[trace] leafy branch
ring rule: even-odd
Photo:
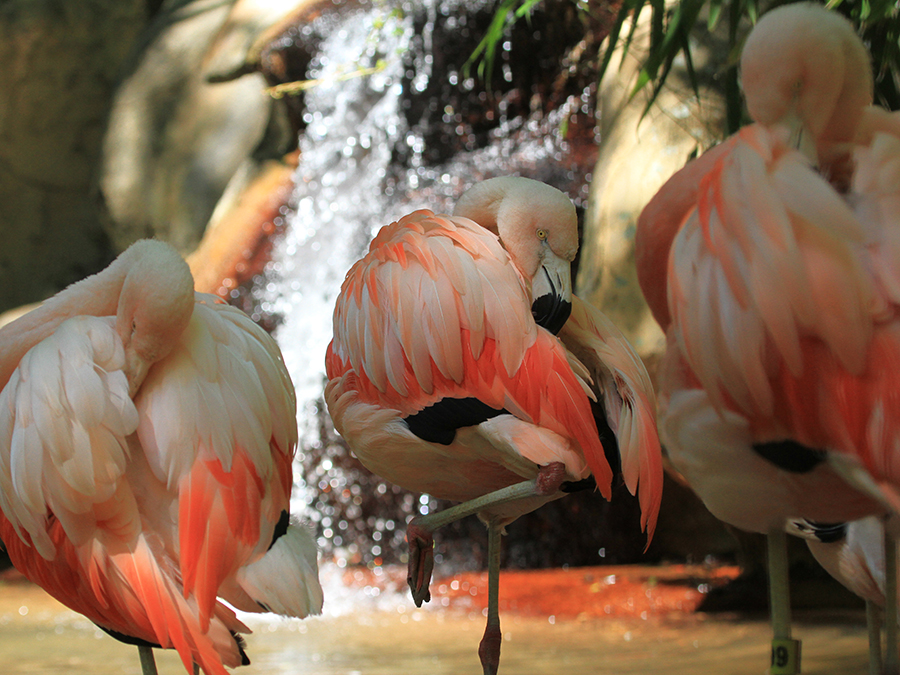
[[[727,13],[729,56],[724,75],[727,132],[732,133],[741,126],[742,104],[736,66],[740,49],[740,27],[744,17],[755,23],[759,13],[758,0],[683,0],[669,7],[665,0],[623,0],[609,35],[606,50],[597,75],[602,78],[609,66],[613,53],[618,49],[629,51],[640,13],[648,7],[651,13],[649,50],[631,92],[632,97],[649,85],[652,89],[644,110],[645,115],[653,104],[663,87],[677,57],[683,55],[688,79],[695,93],[699,95],[698,79],[694,67],[689,39],[691,33],[701,20],[701,13],[706,9],[706,25],[709,32],[715,31],[723,15]],[[620,33],[629,18],[631,29],[620,44]]]
[[[743,103],[738,80],[737,64],[746,30],[764,10],[785,3],[781,0],[683,0],[669,5],[665,0],[622,0],[611,28],[598,70],[598,80],[606,73],[616,49],[629,50],[635,37],[637,21],[643,11],[650,11],[649,49],[631,92],[632,97],[649,85],[651,89],[644,112],[649,110],[664,85],[676,59],[681,55],[684,59],[688,79],[695,92],[700,93],[694,65],[689,38],[695,27],[704,21],[711,32],[726,20],[729,55],[724,74],[727,132],[732,133],[741,126]],[[827,6],[848,17],[858,29],[872,56],[876,87],[876,99],[879,104],[892,110],[900,109],[900,0],[828,0]],[[498,45],[514,23],[524,17],[528,19],[541,0],[502,0],[485,35],[464,66],[463,73],[466,78],[474,64],[479,75],[489,88]],[[585,11],[587,0],[573,0],[581,11]]]

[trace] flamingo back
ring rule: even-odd
[[[125,438],[136,430],[139,416],[128,394],[128,383],[123,371],[125,354],[111,318],[77,317],[63,322],[57,331],[27,352],[0,394],[0,506],[19,537],[25,532],[41,556],[51,561],[57,553],[48,533],[50,514],[61,523],[71,541],[83,544],[96,526],[92,508],[114,497],[130,456]]]
[[[295,394],[275,342],[243,313],[211,297],[198,294],[192,321],[170,355],[151,370],[135,400],[141,421],[136,432],[150,467],[157,479],[178,493],[178,556],[185,592],[197,593],[202,625],[206,625],[220,587],[243,566],[260,558],[272,543],[273,532],[283,512],[288,512],[292,478],[291,464],[297,441]],[[301,617],[316,611],[314,597],[299,609]],[[318,588],[318,582],[311,578],[309,588]]]
[[[348,271],[334,313],[334,337],[326,356],[326,371],[330,381],[327,398],[336,426],[340,432],[348,406],[337,403],[348,390],[355,390],[362,402],[397,411],[402,418],[414,415],[444,398],[475,398],[498,413],[508,413],[530,424],[546,428],[578,446],[605,497],[610,498],[611,471],[603,453],[583,379],[572,370],[567,353],[557,338],[534,323],[529,288],[495,235],[466,218],[436,215],[423,209],[382,229],[370,246],[369,253]],[[529,449],[521,446],[518,451],[527,458]],[[583,467],[569,467],[581,477]]]
[[[846,203],[810,166],[802,154],[787,147],[783,135],[755,125],[742,129],[731,153],[721,157],[701,182],[697,206],[673,241],[669,259],[668,294],[677,343],[694,373],[718,407],[732,406],[753,417],[771,417],[775,409],[771,377],[775,377],[782,363],[795,378],[812,365],[804,357],[801,338],[812,335],[824,342],[848,371],[859,373],[863,369],[873,326],[872,311],[876,303],[875,290],[862,257],[866,235]]]
[[[308,529],[288,523],[292,460],[297,438],[293,387],[274,341],[240,311],[199,293],[189,324],[166,357],[152,365],[133,401],[129,398],[123,347],[111,317],[75,317],[26,352],[0,396],[0,533],[16,566],[54,596],[116,635],[177,649],[188,671],[196,661],[205,672],[225,675],[223,664],[234,667],[248,662],[236,633],[249,631],[217,597],[247,611],[277,611],[300,617],[321,611],[322,594],[317,577],[314,539]]]

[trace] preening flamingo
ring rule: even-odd
[[[570,266],[578,247],[576,214],[571,201],[555,188],[529,179],[506,177],[480,182],[461,197],[452,216],[419,210],[380,230],[365,255],[347,274],[334,312],[334,337],[326,354],[326,402],[336,428],[367,469],[405,488],[464,503],[443,512],[413,519],[408,529],[410,584],[416,604],[429,600],[433,529],[475,512],[489,527],[489,614],[479,652],[485,673],[497,672],[500,638],[498,607],[499,541],[505,525],[592,478],[606,499],[619,472],[631,493],[639,495],[643,528],[652,536],[661,499],[662,467],[655,418],[655,397],[643,365],[625,338],[598,310],[571,294]],[[590,401],[602,402],[605,418],[596,424]]]
[[[741,61],[742,82],[753,123],[686,166],[663,186],[639,218],[636,242],[639,281],[654,315],[667,334],[667,349],[660,375],[661,433],[671,458],[715,516],[740,528],[769,534],[773,621],[777,644],[790,638],[784,529],[787,519],[797,517],[832,523],[883,513],[897,503],[900,400],[895,373],[900,354],[897,279],[900,272],[896,230],[898,192],[896,139],[880,132],[896,123],[885,113],[872,108],[872,77],[867,52],[848,21],[818,5],[803,3],[777,8],[763,17],[747,39]]]
[[[240,634],[249,630],[219,598],[240,610],[302,617],[320,612],[322,603],[313,533],[289,516],[293,456],[297,439],[294,390],[275,342],[240,311],[209,295],[195,294],[188,266],[169,245],[143,240],[131,246],[105,270],[70,287],[0,331],[0,535],[14,565],[32,581],[118,639],[142,647],[142,662],[155,673],[150,647],[176,648],[188,672],[196,665],[210,675],[248,663]]]

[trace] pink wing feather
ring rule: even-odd
[[[717,154],[699,184],[697,203],[674,238],[669,256],[668,295],[675,344],[699,382],[719,409],[731,408],[750,420],[754,438],[762,441],[788,437],[809,446],[831,449],[862,463],[883,490],[900,476],[900,468],[892,458],[900,433],[895,421],[900,418],[894,373],[900,365],[900,331],[897,327],[900,255],[896,225],[900,212],[900,193],[891,178],[900,175],[900,140],[893,134],[875,133],[870,143],[855,149],[855,170],[849,195],[841,195],[796,151],[788,147],[781,133],[751,124],[729,140],[730,152]],[[678,174],[670,183],[678,186]]]
[[[679,347],[694,373],[719,406],[735,405],[747,415],[767,417],[774,413],[774,394],[770,381],[774,363],[782,363],[796,376],[806,367],[800,338],[813,335],[828,345],[849,371],[860,372],[865,362],[867,345],[872,333],[875,292],[863,260],[864,233],[846,203],[814,171],[800,153],[787,148],[782,137],[759,126],[749,126],[741,130],[731,153],[722,156],[701,183],[697,206],[675,238],[669,260],[669,305]]]
[[[282,361],[270,337],[240,311],[218,302],[211,296],[199,296],[191,323],[174,351],[149,374],[135,401],[141,420],[137,432],[152,471],[179,493],[179,557],[185,592],[197,594],[202,627],[206,628],[221,583],[254,556],[264,554],[281,511],[289,509],[291,483],[290,460],[297,444],[293,387],[282,386],[283,373],[271,365]]]
[[[196,659],[206,672],[226,675],[222,665],[239,666],[242,659],[231,633],[249,631],[217,598],[224,581],[265,554],[282,511],[289,508],[291,461],[297,440],[294,392],[274,341],[245,315],[210,296],[198,296],[191,322],[168,357],[153,365],[133,403],[124,372],[124,352],[112,318],[84,316],[70,319],[25,354],[0,395],[0,449],[0,531],[13,559],[26,562],[25,573],[62,601],[107,628],[177,649],[188,671]],[[148,519],[171,530],[144,531]],[[307,614],[322,604],[313,589]],[[170,503],[177,498],[177,514],[169,512]],[[156,506],[138,503],[158,498]]]
[[[91,509],[114,496],[130,453],[125,438],[137,428],[137,413],[128,394],[128,384],[122,369],[126,359],[111,319],[79,316],[63,322],[55,333],[26,352],[0,396],[0,506],[18,534],[25,531],[41,556],[51,561],[57,553],[48,533],[50,511],[61,522],[71,540],[81,544],[96,526]]]
[[[663,474],[661,449],[656,423],[656,399],[651,381],[642,360],[622,332],[599,310],[573,295],[571,316],[560,332],[560,340],[587,367],[595,387],[603,397],[609,425],[617,437],[624,481],[630,492],[638,495],[642,514],[642,527],[651,539],[655,529],[662,496]]]

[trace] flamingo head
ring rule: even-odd
[[[873,79],[867,50],[848,20],[821,5],[810,3],[798,3],[780,7],[765,14],[747,38],[741,57],[741,79],[749,113],[755,121],[767,127],[780,123],[789,126],[796,146],[809,155],[821,144],[847,142],[853,140],[865,108],[873,99]],[[806,131],[812,138],[803,137]]]
[[[571,277],[571,266],[578,249],[577,215],[571,200],[559,190],[539,181],[518,177],[498,177],[481,182],[462,195],[452,215],[466,217],[498,235],[512,262],[524,278],[531,280],[532,312],[537,323],[556,334],[566,322],[571,311],[572,282]]]
[[[136,392],[151,366],[168,355],[187,326],[192,314],[194,303],[193,280],[188,266],[178,253],[168,245],[158,241],[144,240],[132,245],[119,259],[126,269],[116,315],[116,328],[123,342],[126,358],[126,371],[132,396]]]

